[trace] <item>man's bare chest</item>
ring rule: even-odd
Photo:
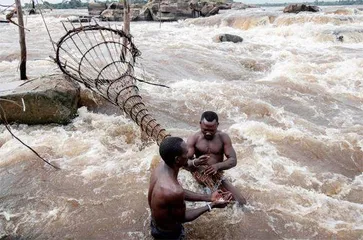
[[[214,140],[209,141],[205,140],[201,140],[197,142],[195,146],[197,151],[201,154],[200,155],[206,154],[223,155],[223,143],[218,139],[216,139]]]

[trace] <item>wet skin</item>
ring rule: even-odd
[[[209,206],[205,206],[194,209],[186,209],[185,201],[204,201],[211,202],[210,204],[211,208],[223,208],[228,204],[232,197],[231,193],[227,193],[227,201],[222,202],[218,200],[222,197],[222,193],[217,191],[209,195],[196,193],[182,188],[177,179],[178,172],[181,167],[185,166],[188,160],[187,155],[187,146],[184,141],[182,145],[183,149],[183,154],[175,158],[175,163],[171,166],[161,162],[151,175],[148,197],[148,201],[151,211],[152,217],[159,228],[166,231],[175,231],[179,229],[181,223],[192,221],[209,210]]]
[[[208,175],[213,175],[222,170],[226,170],[235,167],[237,163],[237,157],[230,138],[226,133],[218,130],[218,123],[216,120],[209,122],[204,119],[200,123],[200,131],[189,137],[187,142],[188,148],[188,158],[190,159],[197,158],[188,162],[188,167],[191,171],[205,168],[204,173]],[[230,191],[235,199],[242,205],[246,204],[246,200],[236,188],[227,180],[223,180],[222,183],[223,190]]]

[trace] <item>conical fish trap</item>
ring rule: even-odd
[[[94,91],[102,96],[112,103],[120,107],[133,121],[137,123],[146,134],[155,140],[158,144],[168,135],[148,112],[145,105],[142,101],[134,76],[134,66],[136,59],[141,54],[132,42],[131,37],[126,35],[122,30],[119,30],[97,25],[90,25],[71,29],[63,36],[57,44],[56,57],[56,61],[62,72],[69,76],[74,80],[83,84],[88,88]]]

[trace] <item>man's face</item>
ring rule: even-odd
[[[200,125],[201,131],[204,136],[204,138],[208,140],[212,140],[217,131],[218,126],[218,122],[215,120],[214,120],[211,122],[209,122],[205,119],[203,119],[200,123]]]
[[[188,158],[188,152],[187,145],[184,141],[181,145],[181,146],[183,150],[182,156],[181,154],[179,157],[179,161],[181,166],[185,166],[187,164]]]

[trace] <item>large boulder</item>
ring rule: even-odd
[[[189,5],[192,10],[192,16],[194,17],[198,17],[202,16],[203,17],[207,17],[213,15],[215,15],[219,13],[220,5],[213,2],[203,1],[196,1],[192,0],[189,4]]]
[[[105,21],[123,21],[124,9],[124,4],[122,3],[112,2],[112,3],[108,5],[107,9],[103,10],[100,15],[100,20]],[[142,19],[138,19],[139,17],[142,6],[139,4],[132,4],[130,7],[130,19],[131,21],[140,20],[144,20]]]
[[[304,4],[291,4],[287,6],[286,6],[283,11],[285,13],[298,13],[302,11],[317,12],[321,11],[320,10],[320,8],[316,6],[312,6]]]
[[[140,19],[144,18],[145,20],[164,21],[174,21],[178,20],[192,17],[192,10],[189,6],[188,0],[150,0],[147,4],[146,3],[140,11],[142,15]]]
[[[34,80],[26,81],[22,84],[10,90],[4,92],[0,92],[0,104],[3,110],[0,113],[3,120],[4,118],[3,112],[5,112],[7,122],[14,123],[12,122],[27,124],[45,124],[52,123],[65,124],[71,121],[76,115],[78,107],[79,95],[80,90],[79,85],[70,80],[69,78],[63,75],[54,75],[52,76],[42,77]]]
[[[119,106],[116,105],[107,100],[100,95],[93,91],[83,86],[81,86],[80,93],[80,99],[78,105],[80,107],[86,107],[89,111],[111,115],[117,113],[122,113],[122,111]]]

